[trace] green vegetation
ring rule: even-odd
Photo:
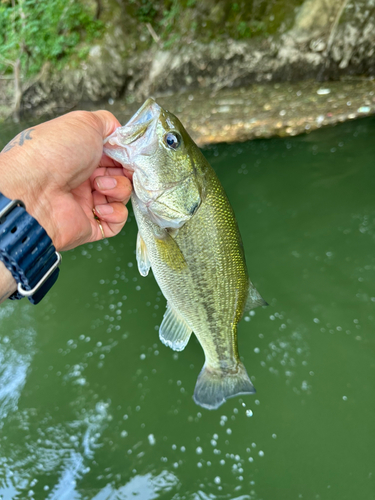
[[[80,1],[54,0],[1,0],[0,5],[0,73],[10,78],[14,78],[15,84],[15,98],[14,111],[15,119],[18,119],[23,90],[23,82],[39,74],[47,62],[61,67],[74,53],[79,57],[84,57],[88,52],[89,47],[87,43],[102,32],[103,24],[95,19],[95,15],[87,6]],[[81,42],[86,42],[86,45],[79,46]]]
[[[142,24],[147,24],[151,26],[165,48],[173,47],[174,42],[197,39],[203,42],[230,38],[236,40],[275,34],[281,29],[288,27],[288,23],[294,19],[294,8],[302,4],[303,0],[291,0],[287,2],[283,0],[242,0],[235,2],[227,0],[135,0],[128,0],[129,8],[125,14],[136,19]]]
[[[286,31],[294,21],[296,7],[302,4],[302,0],[117,0],[0,0],[0,80],[11,79],[15,82],[12,92],[9,85],[3,85],[14,98],[14,118],[18,121],[23,93],[51,68],[61,70],[68,61],[71,68],[87,56],[94,39],[106,34],[99,43],[106,49],[109,41],[120,54],[122,59],[141,53],[156,45],[162,49],[178,49],[194,41],[205,43],[235,40],[244,40],[256,37],[260,39]]]

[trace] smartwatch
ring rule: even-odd
[[[26,211],[24,203],[19,200],[11,200],[0,193],[0,259],[13,276],[17,284],[17,290],[8,298],[15,300],[27,297],[31,303],[38,304],[56,281],[59,273],[59,266],[61,262],[61,256],[54,247],[51,239],[37,221]]]

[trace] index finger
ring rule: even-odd
[[[103,153],[99,163],[100,168],[101,167],[111,167],[122,168],[122,164],[113,159],[107,156]]]

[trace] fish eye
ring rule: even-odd
[[[165,144],[170,148],[175,150],[179,147],[181,143],[181,139],[180,135],[175,132],[170,132],[166,134],[164,138]]]

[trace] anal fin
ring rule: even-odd
[[[142,276],[147,276],[149,272],[150,266],[150,264],[145,243],[139,232],[138,233],[137,237],[136,250],[136,257],[139,271]]]
[[[162,323],[159,329],[159,336],[161,341],[170,348],[176,351],[182,351],[188,343],[192,331],[185,321],[168,303],[166,311],[164,315]]]

